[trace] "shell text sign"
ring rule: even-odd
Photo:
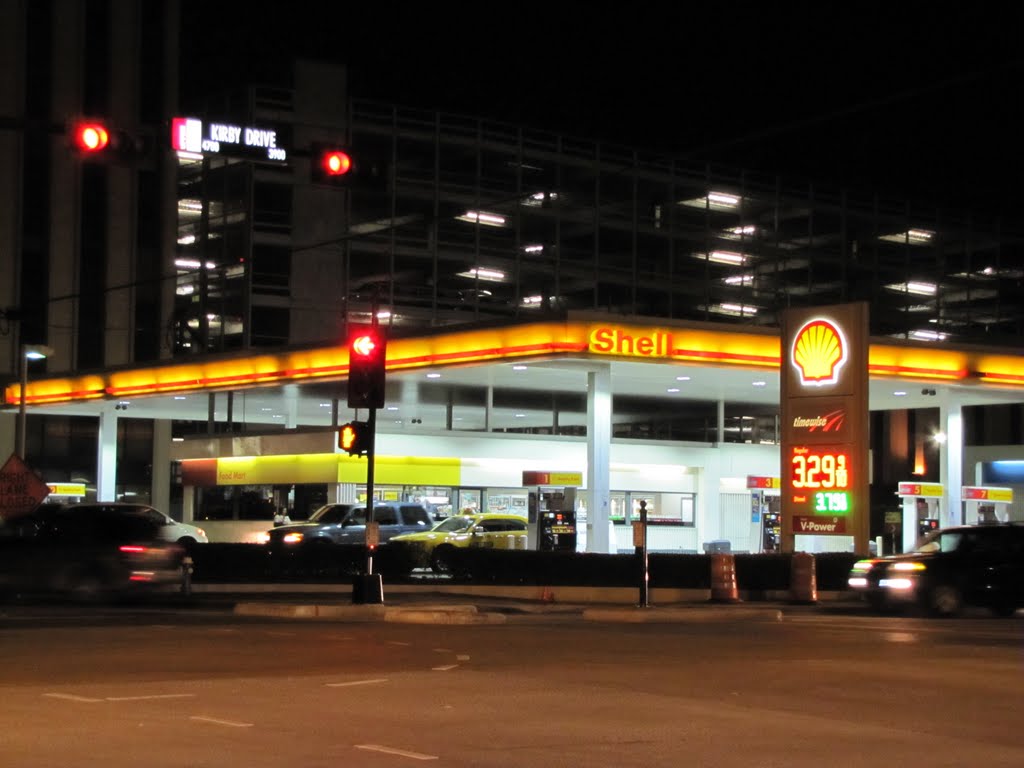
[[[834,384],[838,381],[839,373],[848,356],[848,345],[840,328],[826,319],[816,318],[805,323],[796,334],[792,347],[791,360],[799,374],[801,382],[804,386],[822,386]]]

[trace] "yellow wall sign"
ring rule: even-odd
[[[583,476],[581,472],[556,472],[534,471],[523,471],[522,476],[522,483],[524,487],[537,486],[583,487]]]

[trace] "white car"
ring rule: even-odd
[[[176,521],[168,515],[148,505],[125,502],[87,502],[69,506],[74,510],[86,513],[91,509],[110,507],[128,511],[149,519],[158,526],[159,535],[162,540],[178,543],[186,547],[196,544],[208,543],[209,540],[205,531],[199,527]]]

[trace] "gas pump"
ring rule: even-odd
[[[939,527],[942,514],[941,505],[945,497],[943,485],[934,483],[901,482],[898,486],[898,494],[902,503],[902,552],[908,552],[913,550],[921,536]]]
[[[751,490],[751,522],[753,527],[752,534],[759,543],[759,552],[779,552],[781,544],[781,499],[780,495],[781,478],[766,476],[747,476],[747,488]]]
[[[544,551],[575,551],[577,543],[576,520],[576,488],[569,487],[560,489],[540,488],[529,493],[529,548]]]
[[[966,524],[973,525],[1007,522],[1009,518],[1009,506],[1013,500],[1013,489],[1006,487],[983,487],[963,486],[961,495],[963,506],[963,519]]]

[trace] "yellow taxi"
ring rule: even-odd
[[[431,567],[435,573],[447,573],[449,569],[449,556],[455,548],[476,547],[502,549],[526,549],[527,533],[527,518],[519,515],[499,513],[456,514],[443,520],[428,531],[403,534],[392,537],[390,543],[405,547],[411,556],[413,567]]]

